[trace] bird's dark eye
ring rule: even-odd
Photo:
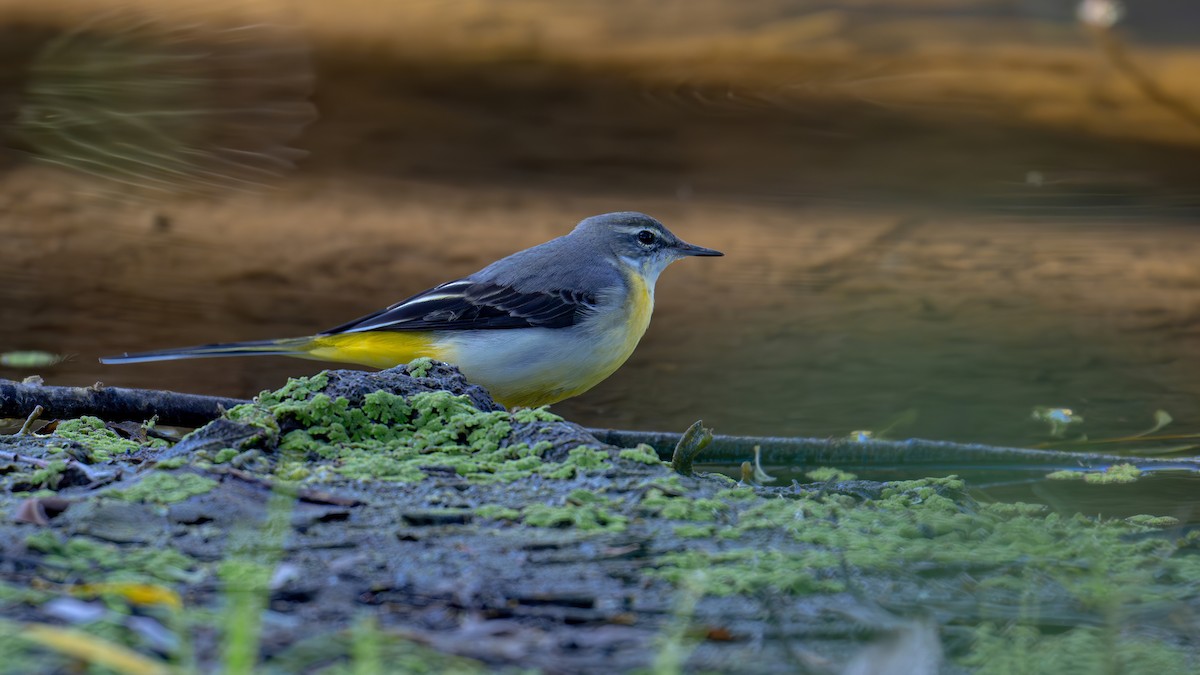
[[[636,236],[637,240],[640,244],[648,246],[652,244],[656,241],[656,236],[651,230],[643,230],[638,232]]]

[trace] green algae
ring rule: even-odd
[[[1124,463],[1126,464],[1117,464],[1109,466],[1103,473],[1087,473],[1084,478],[1085,482],[1092,484],[1115,484],[1135,482],[1141,475],[1141,471],[1135,465]]]
[[[1040,505],[992,504],[970,506],[961,499],[962,482],[951,478],[887,483],[877,499],[862,502],[843,494],[809,494],[750,502],[721,516],[732,524],[719,533],[714,543],[726,542],[716,549],[662,557],[656,575],[677,580],[683,571],[708,567],[719,570],[739,589],[791,592],[825,592],[844,588],[835,573],[842,562],[864,573],[891,576],[908,572],[915,564],[929,569],[974,567],[999,571],[1018,570],[1046,575],[1084,606],[1104,607],[1125,602],[1167,600],[1185,592],[1200,592],[1200,565],[1187,556],[1172,556],[1188,542],[1129,536],[1156,530],[1157,521],[1105,521],[1047,513]],[[788,537],[773,547],[771,564],[781,577],[769,575],[756,551],[737,549],[737,541],[757,534]],[[648,494],[651,504],[663,501],[662,495]],[[802,583],[795,580],[811,578],[822,583]]]
[[[660,554],[650,575],[681,586],[694,574],[703,573],[706,593],[714,596],[819,595],[852,591],[850,579],[861,576],[896,580],[919,570],[950,575],[961,569],[975,570],[972,595],[982,608],[1039,592],[1070,599],[1074,611],[1099,618],[1123,616],[1127,608],[1171,603],[1200,594],[1200,561],[1188,553],[1200,547],[1200,535],[1175,539],[1141,536],[1177,524],[1175,520],[1142,515],[1122,520],[1098,520],[1082,516],[1064,517],[1038,504],[1012,503],[976,504],[963,496],[961,480],[946,478],[885,484],[874,499],[861,500],[845,494],[801,493],[770,499],[728,499],[742,494],[723,491],[729,509],[721,516],[730,526],[688,522],[673,527],[675,537],[705,541],[708,545]],[[974,646],[960,661],[985,673],[1194,672],[1184,651],[1142,638],[1114,636],[1103,629],[1077,628],[1044,636],[1033,627],[999,628],[986,624],[974,634]],[[669,495],[647,493],[650,504],[664,503]],[[1129,665],[1143,659],[1160,665],[1147,670]],[[1038,612],[1034,599],[1026,613],[1035,622]],[[1164,651],[1147,660],[1146,654],[1158,648]]]
[[[217,481],[206,477],[191,473],[174,474],[157,472],[147,475],[135,485],[124,490],[112,491],[109,495],[126,500],[165,505],[186,500],[191,497],[207,493],[217,485]]]
[[[1129,517],[1124,520],[1133,525],[1155,528],[1168,528],[1180,526],[1181,522],[1178,518],[1167,516],[1156,516],[1143,514]]]
[[[805,474],[808,479],[814,482],[841,482],[854,480],[858,477],[854,474],[830,467],[820,467],[810,471]]]
[[[166,441],[159,439],[151,439],[143,443],[123,438],[108,428],[103,420],[89,415],[60,422],[55,429],[54,436],[78,442],[88,449],[89,461],[93,463],[110,461],[116,456],[130,453],[138,450],[144,446],[155,447],[166,447]]]
[[[970,653],[960,663],[975,668],[978,675],[1016,675],[1028,673],[1052,673],[1066,675],[1090,675],[1094,673],[1120,673],[1124,675],[1182,675],[1197,672],[1184,651],[1168,643],[1113,635],[1113,631],[1087,627],[1073,628],[1061,633],[1045,635],[1035,628],[1027,626],[1000,627],[985,623],[975,631],[975,642]]]
[[[122,547],[79,535],[63,536],[47,529],[25,537],[26,548],[44,553],[48,570],[58,570],[66,578],[73,579],[81,576],[93,582],[102,581],[151,582],[155,580],[170,582],[195,582],[198,578],[197,561],[170,548],[142,548]]]
[[[1136,482],[1143,472],[1134,465],[1125,463],[1108,466],[1104,471],[1062,470],[1049,473],[1046,478],[1050,480],[1080,480],[1090,484],[1116,484]]]
[[[1023,516],[1035,516],[1048,513],[1050,508],[1045,505],[1020,502],[997,502],[987,504],[984,508],[994,515],[1003,518]]]

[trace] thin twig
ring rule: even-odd
[[[25,421],[21,428],[16,435],[21,436],[31,435],[31,427],[39,418],[43,413],[45,409],[40,405],[36,405]]]
[[[1103,467],[1116,462],[1131,462],[1143,468],[1200,467],[1198,460],[1183,458],[1170,460],[1076,452],[1003,447],[917,439],[901,441],[881,440],[859,441],[848,439],[714,435],[703,456],[706,463],[737,464],[753,456],[755,446],[761,446],[761,461],[765,464],[853,467],[888,465],[938,465],[944,468],[966,468],[977,465],[1054,469]],[[200,426],[220,417],[222,411],[249,401],[242,399],[224,398],[163,391],[106,387],[96,388],[48,387],[0,381],[0,417],[24,417],[35,405],[42,405],[48,413],[57,417],[92,415],[107,419],[148,419],[157,413],[164,425]],[[653,447],[663,460],[670,460],[683,435],[678,433],[588,428],[587,432],[603,443],[620,447],[633,447],[643,443]]]
[[[157,414],[162,424],[182,426],[200,426],[219,416],[223,410],[248,401],[238,399],[204,396],[164,391],[100,386],[86,387],[45,386],[0,380],[0,417],[24,418],[37,406],[41,406],[45,415],[61,418],[71,418],[90,414],[112,420],[146,421]]]

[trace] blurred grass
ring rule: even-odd
[[[13,131],[16,141],[48,162],[146,192],[200,194],[261,188],[288,172],[304,153],[287,146],[315,116],[311,102],[311,72],[304,43],[266,25],[206,25],[126,12],[104,14],[60,34],[37,50],[28,68]]]

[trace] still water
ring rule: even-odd
[[[628,364],[607,382],[554,410],[587,426],[680,431],[699,417],[723,434],[842,436],[855,432],[1025,446],[1050,441],[1049,428],[1031,417],[1034,407],[1068,408],[1082,420],[1065,438],[1111,439],[1145,431],[1161,409],[1174,419],[1166,432],[1200,434],[1200,195],[1194,181],[1200,131],[1132,89],[1071,24],[1071,11],[1014,13],[964,12],[973,23],[1005,21],[995,52],[915,50],[939,15],[846,13],[827,36],[755,43],[802,59],[794,64],[728,48],[728,34],[671,43],[707,56],[689,66],[655,52],[625,52],[620,66],[592,54],[564,64],[536,50],[487,60],[363,54],[320,43],[314,53],[317,121],[295,143],[310,155],[274,192],[123,202],[88,182],[10,155],[0,175],[0,231],[6,255],[0,274],[0,350],[37,349],[75,357],[40,372],[51,385],[104,383],[246,397],[323,366],[275,357],[101,367],[100,355],[203,343],[304,335],[329,328],[569,230],[581,217],[611,210],[646,210],[688,241],[726,251],[727,258],[682,261],[662,275],[652,327]],[[1165,23],[1144,12],[1132,18],[1138,39],[1179,44]],[[1178,91],[1190,52],[1180,46],[1161,71],[1163,86]],[[0,367],[0,376],[19,379],[33,371]],[[860,36],[872,36],[882,47],[864,50]],[[558,45],[549,28],[542,49]]]

